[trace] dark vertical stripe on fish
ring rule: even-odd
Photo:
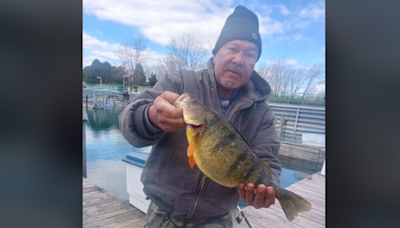
[[[230,145],[233,141],[234,143],[235,135],[235,134],[231,132],[229,134],[225,135],[223,139],[222,140],[218,140],[220,141],[213,147],[211,151],[214,152],[212,153],[219,152],[220,150],[220,148],[225,148],[225,147]]]
[[[255,162],[252,167],[250,169],[246,174],[246,175],[243,180],[246,181],[256,169],[257,165]]]
[[[263,178],[263,174],[259,175],[259,176],[257,180],[254,184],[255,188],[260,184],[262,184]]]
[[[230,166],[229,171],[232,172],[238,169],[238,167],[237,167],[240,163],[242,161],[246,160],[247,156],[246,153],[240,153],[240,154],[236,161]]]

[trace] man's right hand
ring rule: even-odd
[[[186,125],[183,118],[183,110],[174,106],[174,103],[179,96],[178,94],[172,92],[166,91],[155,99],[153,105],[151,105],[148,111],[149,120],[154,126],[160,128],[165,131],[170,132],[178,130]]]

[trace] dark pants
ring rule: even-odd
[[[219,219],[196,224],[191,223],[187,224],[180,222],[171,217],[165,212],[160,211],[157,205],[151,202],[148,210],[146,215],[146,219],[144,227],[147,228],[232,228],[233,226],[231,217],[231,213]]]

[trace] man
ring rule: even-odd
[[[152,202],[146,217],[146,227],[232,227],[230,211],[236,208],[239,198],[249,205],[259,208],[267,208],[275,202],[275,193],[273,188],[260,185],[255,189],[254,183],[249,183],[246,187],[242,183],[235,188],[229,188],[219,185],[203,175],[197,167],[190,168],[186,151],[188,144],[185,131],[182,110],[172,105],[181,93],[188,92],[207,106],[225,116],[238,130],[249,143],[252,150],[259,158],[267,162],[271,167],[273,176],[272,181],[279,186],[280,166],[278,159],[279,143],[273,118],[270,108],[265,102],[271,90],[267,82],[258,75],[253,69],[261,54],[262,48],[257,15],[242,6],[238,6],[232,14],[228,17],[213,51],[213,57],[207,62],[207,68],[198,72],[182,70],[179,73],[162,77],[153,89],[139,94],[123,111],[120,116],[120,128],[125,138],[132,144],[137,147],[153,145],[142,174],[141,180],[144,185],[144,192]]]

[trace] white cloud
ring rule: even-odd
[[[306,30],[309,29],[311,24],[316,23],[323,24],[325,21],[325,5],[324,1],[318,0],[312,2],[306,7],[301,10],[300,11],[298,15],[291,21],[294,27],[302,30]]]
[[[106,48],[108,45],[108,43],[104,41],[99,41],[98,39],[88,35],[84,30],[82,36],[82,40],[83,48],[86,49],[99,49]]]
[[[94,37],[89,35],[83,30],[83,47],[85,54],[83,58],[83,67],[88,66],[96,59],[100,60],[102,62],[107,61],[114,66],[119,65],[122,63],[114,52],[122,45],[118,44],[110,44],[104,41],[101,41]],[[162,59],[166,56],[151,50],[148,50],[148,56],[150,56],[143,65],[144,65],[144,68],[153,66],[158,64],[160,59]]]
[[[191,0],[185,2],[185,4],[178,0],[160,1],[123,0],[119,1],[109,0],[83,0],[83,10],[85,13],[92,14],[103,20],[108,20],[123,24],[137,27],[143,35],[154,42],[162,45],[166,45],[172,37],[179,36],[183,31],[194,34],[201,42],[206,42],[211,37],[217,37],[224,23],[226,18],[233,10],[233,8],[226,8],[224,11],[219,9],[208,1],[198,2]]]
[[[152,67],[160,64],[160,60],[164,59],[166,56],[167,55],[163,54],[150,50],[148,53],[149,57],[150,56],[143,64],[144,69],[146,70],[151,68]]]
[[[297,41],[303,39],[304,36],[301,34],[296,34],[295,36],[294,34],[294,39]]]
[[[325,93],[326,91],[326,86],[324,82],[323,84],[321,84],[317,85],[314,89],[315,91],[315,93]]]
[[[101,20],[107,20],[131,26],[136,26],[144,36],[155,43],[165,45],[169,42],[171,38],[179,36],[184,32],[193,34],[201,43],[214,42],[214,39],[218,37],[227,17],[233,12],[234,8],[233,2],[202,0],[198,1],[192,0],[186,0],[184,4],[179,0],[158,1],[154,0],[122,0],[118,1],[112,0],[83,0],[83,12],[89,14],[94,15]],[[264,14],[259,16],[261,28],[260,29],[260,34],[269,35],[283,32],[283,27],[281,23],[270,18]]]
[[[325,5],[318,3],[315,3],[311,4],[307,7],[301,10],[299,14],[300,17],[305,18],[311,19],[315,21],[323,21],[321,20],[325,19]]]
[[[263,35],[269,36],[275,34],[279,34],[284,33],[284,27],[282,23],[278,21],[274,20],[267,16],[262,16],[258,15],[259,19],[260,29],[260,34]]]
[[[278,5],[279,9],[280,8],[282,16],[283,15],[285,15],[285,16],[290,14],[290,11],[283,5]]]
[[[287,57],[286,62],[287,64],[292,65],[297,65],[298,61],[294,59],[288,58]]]
[[[103,62],[104,61],[108,61],[110,64],[115,65],[119,65],[120,63],[119,58],[115,55],[114,51],[118,49],[119,44],[109,44],[109,43],[105,41],[101,41],[98,39],[94,37],[89,35],[84,31],[83,30],[82,39],[82,43],[84,52],[83,63],[83,67],[90,65],[93,61],[96,58]]]
[[[259,61],[259,63],[267,65],[270,65],[278,63],[281,60],[266,60],[261,58]],[[285,59],[280,59],[284,61],[285,61],[286,64],[291,65],[297,65],[298,63],[299,62],[295,59],[291,58],[283,58]]]

